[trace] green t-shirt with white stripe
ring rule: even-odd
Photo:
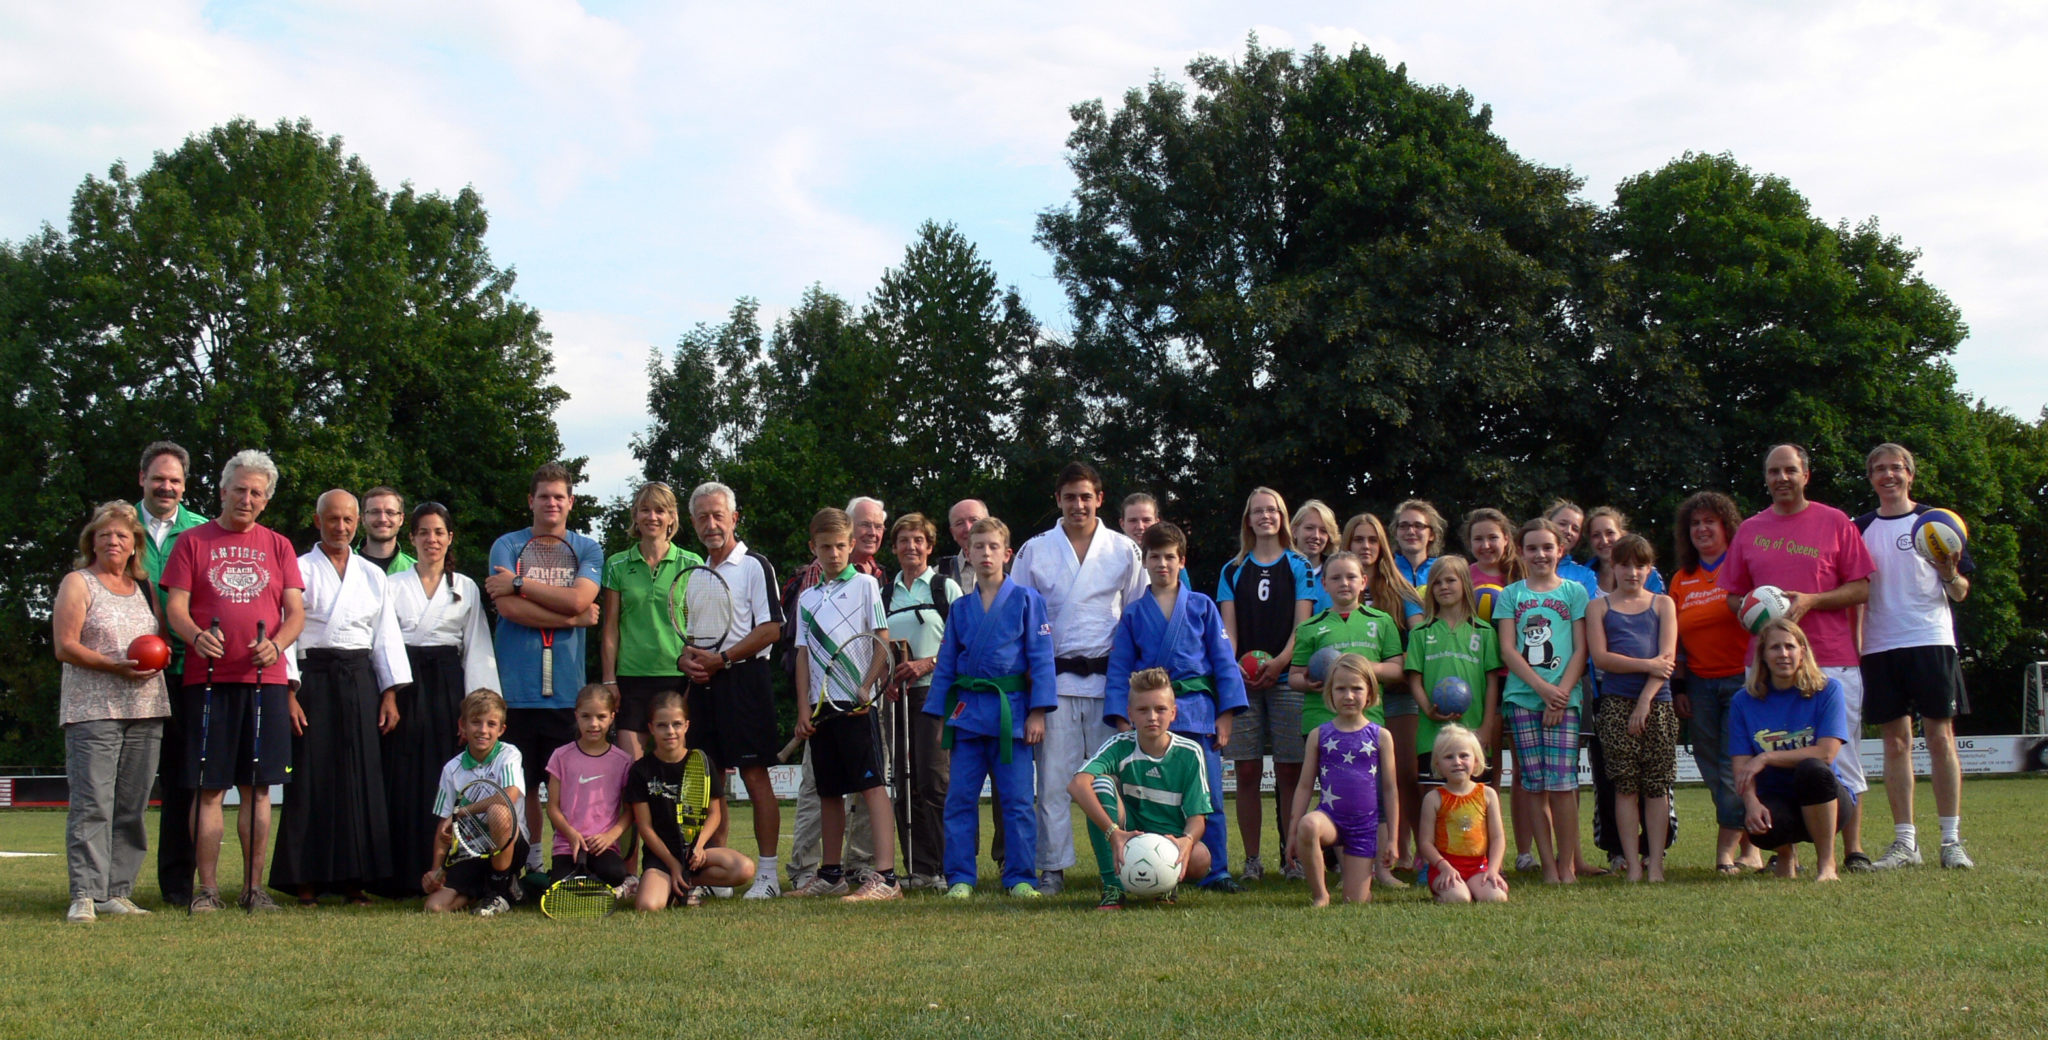
[[[1209,814],[1213,804],[1207,784],[1203,753],[1196,741],[1174,733],[1163,756],[1154,759],[1141,748],[1136,730],[1111,736],[1081,771],[1114,780],[1128,821],[1125,829],[1176,836],[1186,833],[1188,818]]]

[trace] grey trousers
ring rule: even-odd
[[[158,761],[164,722],[163,718],[132,720],[98,720],[65,725],[67,773],[70,803],[66,827],[66,844],[71,898],[88,897],[98,901],[130,895],[148,849],[145,815]]]

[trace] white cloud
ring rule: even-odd
[[[1460,85],[1494,109],[1496,130],[1526,157],[1581,173],[1589,199],[1609,202],[1615,182],[1692,150],[1729,151],[1756,170],[1785,175],[1827,220],[1876,216],[1922,254],[1921,270],[1959,303],[1974,332],[1955,359],[1965,388],[2031,417],[2048,398],[2048,368],[2034,318],[2048,265],[2048,197],[2038,189],[2048,143],[2035,102],[2048,94],[2048,13],[2033,5],[1751,4],[1675,7],[1606,0],[1435,6],[1274,2],[1249,22],[1241,4],[1056,2],[1007,8],[931,4],[887,9],[828,3],[585,6],[566,0],[480,0],[424,5],[385,0],[215,7],[186,0],[8,5],[0,21],[0,237],[16,239],[62,217],[78,179],[123,158],[137,169],[190,134],[241,114],[266,123],[302,115],[361,155],[388,188],[405,179],[428,191],[477,186],[492,213],[492,256],[519,269],[519,294],[545,313],[572,401],[560,418],[572,453],[589,454],[599,479],[622,482],[633,469],[625,441],[641,424],[640,374],[648,344],[667,345],[697,321],[720,321],[741,294],[777,314],[814,282],[857,303],[925,217],[956,220],[1053,326],[1067,321],[1049,259],[1030,241],[1035,213],[1066,202],[1068,106],[1098,96],[1111,105],[1158,73],[1178,80],[1195,54],[1238,55],[1254,28],[1265,48],[1367,45],[1423,83]]]

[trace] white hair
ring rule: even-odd
[[[226,462],[222,471],[221,486],[223,492],[234,479],[237,472],[244,470],[261,474],[267,478],[268,486],[265,493],[274,496],[280,479],[279,470],[267,453],[253,449],[246,449],[237,453]]]
[[[694,514],[696,504],[703,498],[722,494],[727,500],[729,509],[737,510],[737,495],[728,485],[714,481],[708,481],[693,488],[688,501],[690,511]]]
[[[862,505],[871,505],[886,518],[887,512],[886,507],[881,500],[867,496],[856,496],[849,501],[845,510],[850,518]]]

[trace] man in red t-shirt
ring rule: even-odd
[[[279,472],[263,452],[247,449],[228,460],[221,477],[222,516],[181,534],[166,564],[162,580],[168,624],[194,652],[187,655],[179,696],[181,714],[200,723],[187,729],[187,786],[199,789],[192,822],[200,883],[187,909],[195,915],[224,908],[217,887],[217,865],[224,827],[223,798],[229,785],[241,791],[238,830],[246,868],[239,905],[252,912],[277,908],[260,884],[271,816],[268,786],[288,780],[290,764],[290,727],[286,649],[304,625],[303,582],[293,547],[284,536],[256,523],[274,493]]]
[[[1858,528],[1844,512],[1805,498],[1811,468],[1806,451],[1793,444],[1780,444],[1767,453],[1764,469],[1772,505],[1741,523],[1716,576],[1717,584],[1729,594],[1729,606],[1739,613],[1742,598],[1757,586],[1775,585],[1788,595],[1787,619],[1799,624],[1810,641],[1814,660],[1825,675],[1841,682],[1852,741],[1832,763],[1841,783],[1839,823],[1844,840],[1844,868],[1869,871],[1872,863],[1861,847],[1859,795],[1868,788],[1856,743],[1861,735],[1863,688],[1853,608],[1869,600],[1869,579],[1875,567]]]

